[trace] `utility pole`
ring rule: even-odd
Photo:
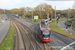
[[[33,20],[33,7],[32,9],[32,22]]]
[[[24,9],[24,18],[25,16],[25,7]]]
[[[51,21],[52,19],[52,12],[51,14]]]
[[[39,7],[40,15],[40,20],[41,18],[41,7]]]
[[[68,12],[67,21],[68,21],[69,14],[69,10],[68,8]]]
[[[55,26],[56,24],[56,5],[55,7]]]
[[[41,18],[41,9],[40,11],[40,20]]]
[[[49,26],[49,13],[47,11],[47,15],[48,23],[47,21],[48,24],[48,28]]]
[[[73,9],[75,9],[75,0],[74,1],[72,10]],[[75,15],[74,13],[74,17],[75,19]]]

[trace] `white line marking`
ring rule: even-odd
[[[75,41],[66,46],[59,50],[63,50],[67,48],[67,47],[71,47],[69,46],[75,44]]]

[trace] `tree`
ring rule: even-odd
[[[47,15],[47,13],[48,11],[50,15],[49,16],[51,15],[52,12],[53,14],[52,9],[53,9],[52,6],[45,3],[42,3],[40,4],[36,7],[34,8],[35,12],[36,10],[39,15],[41,19],[41,15],[43,18],[43,14],[46,15]],[[39,13],[40,11],[40,15]],[[42,14],[42,12],[43,12],[43,13]]]
[[[75,16],[75,9],[70,10],[73,11],[71,13],[74,18]]]
[[[10,10],[12,12],[10,13],[18,14],[19,13],[19,9],[15,8]]]
[[[50,17],[52,16],[50,15],[54,13],[53,10],[52,6],[45,3],[42,3],[33,8],[29,7],[24,7],[26,8],[23,7],[19,9],[15,8],[10,10],[11,13],[18,14],[21,16],[25,14],[25,16],[29,16],[28,17],[32,15],[32,12],[33,12],[33,15],[38,15],[40,19],[41,18],[47,18],[47,12],[48,12]],[[33,11],[32,11],[32,10],[33,10]]]

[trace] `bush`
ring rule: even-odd
[[[67,21],[66,24],[67,26],[71,26],[71,22]]]
[[[71,26],[71,22],[74,21],[75,21],[75,19],[71,20],[70,20],[66,22],[67,27],[68,26]]]

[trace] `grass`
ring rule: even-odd
[[[1,18],[0,20],[1,22]]]
[[[1,17],[1,13],[0,15]]]
[[[12,50],[13,46],[14,38],[14,30],[12,25],[11,25],[7,34],[3,41],[0,45],[0,50]]]
[[[55,19],[52,19],[52,21],[55,21]]]
[[[18,16],[22,19],[26,19],[24,17],[20,16]]]
[[[21,19],[26,19],[22,17],[21,17]]]
[[[57,21],[56,20],[56,25],[55,24],[55,22],[51,22],[50,25],[56,26],[59,26],[58,25]],[[58,21],[59,22],[61,22],[61,20]]]
[[[41,20],[36,20],[36,22],[41,22]]]
[[[55,50],[55,48],[52,49]]]
[[[51,27],[50,28],[51,30],[57,33],[67,37],[72,38],[74,37],[75,40],[75,36],[71,35],[69,35],[71,34],[59,28]]]
[[[37,24],[36,25],[38,24],[29,20],[25,20],[33,24]]]

